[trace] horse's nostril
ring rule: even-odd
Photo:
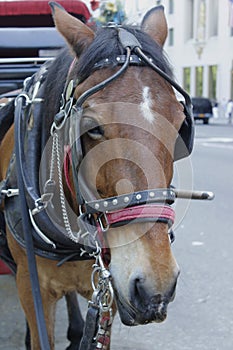
[[[133,304],[137,303],[138,300],[142,300],[145,299],[146,295],[145,289],[144,287],[145,277],[142,273],[142,275],[138,275],[131,279],[130,284],[130,300],[132,303]]]
[[[165,300],[168,302],[173,301],[175,295],[177,280],[175,280],[173,284],[172,282],[170,289],[169,286],[166,291],[163,292],[165,293],[151,294],[153,293],[147,282],[146,284],[146,278],[144,274],[142,273],[143,274],[138,274],[130,279],[130,300],[131,304],[135,306],[135,307],[139,307],[151,305],[158,305],[164,301]]]

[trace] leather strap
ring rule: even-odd
[[[44,314],[39,282],[33,242],[32,229],[28,212],[28,208],[26,198],[26,194],[24,190],[25,186],[25,182],[23,177],[23,173],[22,150],[23,145],[22,138],[22,134],[21,115],[23,108],[23,102],[20,98],[17,105],[15,109],[15,149],[16,157],[17,179],[20,190],[19,194],[21,206],[23,228],[24,232],[27,256],[28,266],[31,283],[32,293],[37,324],[39,338],[41,349],[45,350],[49,350],[50,348]]]
[[[169,206],[168,205],[150,204],[152,205],[146,204],[148,205],[142,205],[134,207],[122,209],[123,210],[116,211],[112,213],[108,213],[106,214],[108,221],[109,225],[112,225],[123,222],[128,222],[133,220],[142,219],[150,219],[150,221],[159,221],[163,220],[169,222],[167,223],[173,224],[175,219],[175,213],[173,209]]]
[[[158,222],[168,224],[169,228],[173,225],[175,218],[175,213],[173,209],[169,205],[155,204],[147,204],[145,205],[140,205],[132,207],[114,211],[114,212],[103,213],[98,216],[97,221],[97,228],[100,235],[102,231],[103,232],[107,232],[110,227],[117,227],[122,226],[131,222],[135,223],[144,222]]]

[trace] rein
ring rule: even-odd
[[[15,149],[16,157],[17,179],[18,185],[20,189],[19,197],[20,199],[22,216],[22,220],[25,238],[28,266],[31,283],[34,306],[37,324],[38,333],[40,341],[41,349],[45,350],[49,350],[50,348],[48,337],[47,330],[44,318],[43,306],[42,301],[41,295],[35,256],[31,222],[30,221],[27,202],[26,197],[24,172],[23,168],[24,164],[22,160],[22,154],[23,140],[21,139],[22,131],[22,126],[20,122],[21,118],[21,111],[23,102],[22,98],[17,101],[18,107],[15,113]]]

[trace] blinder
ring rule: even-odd
[[[191,153],[193,149],[194,139],[194,121],[192,113],[192,110],[191,101],[189,106],[188,107],[186,103],[180,102],[183,105],[184,109],[185,118],[179,130],[179,131],[175,145],[174,154],[174,161],[176,161],[184,158],[189,156]]]

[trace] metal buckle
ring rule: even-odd
[[[101,230],[103,233],[108,231],[110,227],[110,226],[106,213],[102,212],[104,213],[102,213],[98,216],[97,220],[100,226]],[[104,218],[104,223],[103,221]]]

